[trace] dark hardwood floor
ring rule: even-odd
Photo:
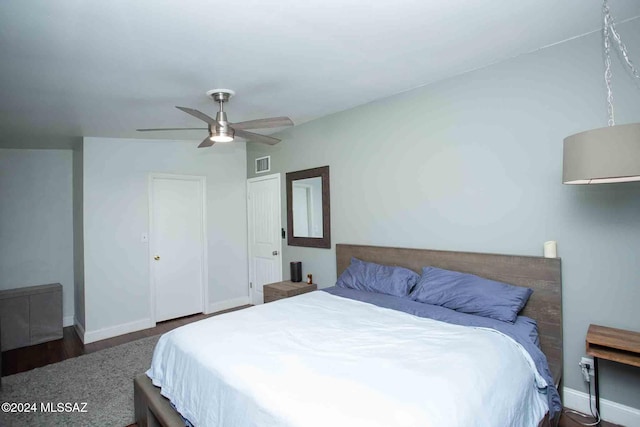
[[[62,339],[33,346],[6,351],[2,353],[2,376],[10,375],[61,361],[115,346],[139,339],[164,333],[183,325],[212,316],[249,307],[249,305],[239,307],[207,315],[200,314],[158,323],[156,327],[123,335],[84,345],[76,333],[74,327],[68,327],[64,328]],[[580,424],[573,420],[579,420],[584,423],[590,423],[589,418],[581,419],[578,415],[564,414],[560,420],[559,427],[580,427]],[[622,427],[608,422],[601,422],[600,427]]]
[[[568,414],[566,413],[562,415],[559,423],[559,427],[580,427],[585,424],[590,424],[596,421],[591,417],[584,418],[579,416],[575,414]],[[624,427],[617,424],[610,423],[603,420],[599,425],[601,427]]]
[[[2,353],[2,363],[1,370],[2,376],[11,375],[65,360],[71,358],[108,348],[139,339],[163,333],[183,325],[212,316],[249,307],[250,305],[235,308],[207,315],[201,314],[190,316],[158,323],[156,327],[135,332],[84,345],[78,336],[73,326],[63,328],[63,338],[61,339],[40,344],[6,351]]]

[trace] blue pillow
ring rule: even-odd
[[[412,299],[419,302],[442,306],[458,311],[512,323],[515,322],[518,312],[522,309],[533,292],[530,288],[515,286],[487,279],[474,275],[432,267],[424,267],[419,281],[409,296]]]
[[[353,257],[349,266],[340,276],[337,281],[336,286],[370,292],[386,294],[400,297],[404,297],[408,295],[417,282],[419,275],[413,271],[402,267],[382,265],[363,261]]]

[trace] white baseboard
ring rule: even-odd
[[[84,328],[79,322],[76,318],[74,322],[74,327],[80,339],[83,343],[85,342],[84,339],[85,332]]]
[[[96,330],[84,332],[84,344],[86,344],[136,331],[155,327],[155,323],[150,320],[152,319],[143,319],[137,321],[113,326]]]
[[[210,303],[206,314],[213,313],[245,305],[250,304],[249,296],[241,297],[213,303]]]
[[[136,331],[154,327],[157,325],[150,319],[143,319],[137,321],[91,331],[85,331],[77,321],[73,322],[77,332],[84,344],[90,343]],[[246,296],[213,303],[208,306],[208,313],[213,313],[248,304],[250,303],[249,297]]]
[[[602,419],[613,423],[625,426],[640,426],[640,409],[627,406],[605,399],[600,398],[600,407]],[[563,387],[563,403],[565,407],[576,410],[589,415],[589,394],[569,388]],[[595,398],[592,394],[592,406],[595,411]]]
[[[75,318],[74,315],[69,315],[71,316],[64,316],[63,319],[63,327],[73,326],[75,322],[74,321]]]

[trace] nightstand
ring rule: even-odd
[[[317,288],[317,284],[308,284],[305,282],[299,282],[283,281],[265,285],[263,286],[264,298],[264,303],[266,303],[293,296],[302,294],[316,290]]]
[[[596,408],[599,414],[600,409],[599,400],[599,384],[598,359],[604,359],[628,365],[640,367],[640,333],[631,331],[606,327],[592,324],[589,327],[586,338],[586,353],[594,358],[594,383],[596,404]]]

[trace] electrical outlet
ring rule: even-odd
[[[590,378],[588,377],[592,377],[595,375],[594,368],[594,363],[593,358],[586,357],[582,357],[580,363],[579,361],[579,365],[583,374],[584,378],[586,382],[590,382]]]
[[[593,371],[594,367],[594,363],[593,358],[587,357],[582,357],[579,365],[582,366],[589,366],[589,370],[592,376],[594,375],[592,371]]]

